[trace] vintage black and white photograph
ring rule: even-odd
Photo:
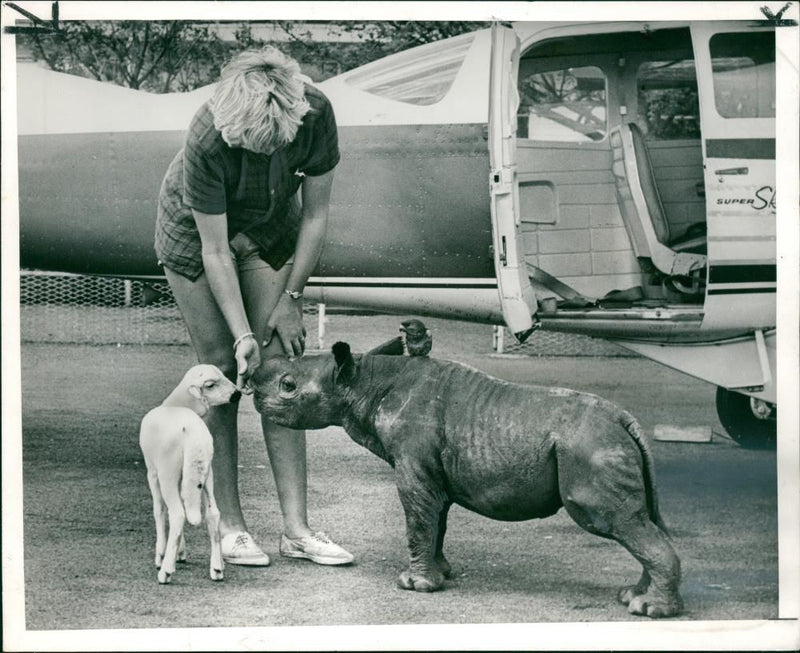
[[[504,650],[635,649],[792,650],[800,646],[798,364],[798,6],[792,2],[641,3],[3,2],[3,650]]]

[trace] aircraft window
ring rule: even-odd
[[[474,39],[474,32],[460,36],[429,44],[398,53],[364,66],[346,79],[347,83],[369,93],[390,99],[417,105],[432,105],[442,100],[451,87],[463,63],[465,57]]]
[[[710,41],[710,47],[716,107],[719,114],[726,118],[758,118],[775,117],[775,39],[774,32],[757,32],[753,33],[723,33],[714,35]]]
[[[696,70],[693,59],[679,59],[668,61],[649,61],[642,64],[637,71],[638,111],[642,126],[648,138],[657,140],[696,139],[700,138],[700,125]]]
[[[518,137],[543,141],[591,142],[604,140],[606,134],[606,79],[601,69],[594,66],[583,66],[535,73],[521,77],[519,85],[520,103],[518,114]]]

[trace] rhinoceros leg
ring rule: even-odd
[[[645,594],[649,589],[651,581],[649,574],[646,569],[644,569],[640,578],[636,585],[628,586],[621,588],[618,593],[618,598],[620,602],[626,605],[629,605],[632,599],[638,596]]]
[[[643,566],[644,570],[638,584],[630,588],[623,588],[619,596],[622,601],[627,603],[629,613],[656,618],[674,616],[682,610],[683,604],[678,591],[680,579],[680,562],[664,532],[650,520],[638,522],[632,522],[618,525],[618,531],[613,534],[613,538],[622,544]]]
[[[676,615],[683,607],[678,591],[680,576],[680,562],[666,534],[651,519],[648,509],[645,485],[637,452],[624,445],[595,448],[557,446],[559,481],[559,489],[565,508],[578,525],[591,533],[616,540],[630,552],[643,566],[642,576],[636,585],[622,589],[618,597],[627,603],[629,613],[652,617],[666,617]]]
[[[446,502],[439,514],[438,523],[438,532],[435,553],[435,560],[445,578],[450,578],[452,575],[452,569],[450,564],[443,552],[443,544],[447,526],[447,518],[449,510],[451,506],[451,502]]]
[[[432,592],[441,588],[444,581],[444,574],[436,559],[436,554],[440,541],[444,535],[439,526],[440,517],[445,510],[446,499],[444,493],[438,489],[425,472],[414,465],[398,462],[395,467],[397,488],[405,512],[408,546],[410,558],[409,568],[400,574],[397,583],[400,588],[422,592]]]

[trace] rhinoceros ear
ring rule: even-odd
[[[337,342],[333,345],[332,350],[337,368],[335,374],[335,379],[337,383],[351,384],[354,381],[356,372],[354,360],[352,356],[349,344],[345,342]]]

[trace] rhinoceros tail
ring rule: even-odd
[[[650,448],[643,431],[635,417],[626,411],[622,411],[620,418],[620,423],[630,435],[639,448],[642,456],[645,487],[649,514],[652,521],[666,533],[669,533],[660,513],[656,487],[654,462]]]

